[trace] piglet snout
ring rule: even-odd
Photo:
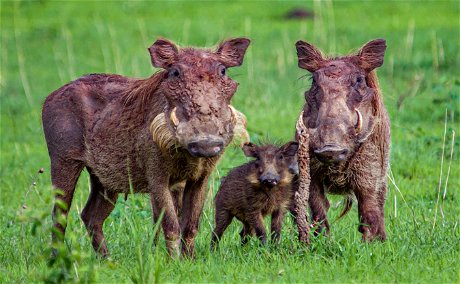
[[[262,175],[260,178],[260,182],[264,185],[270,188],[271,188],[277,185],[279,181],[279,177],[276,176],[272,174],[265,174],[267,175]]]

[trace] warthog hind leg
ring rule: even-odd
[[[81,214],[82,219],[92,240],[92,245],[95,251],[105,258],[109,256],[109,252],[107,247],[105,238],[103,232],[103,224],[114,208],[118,194],[116,193],[105,191],[102,185],[97,177],[90,173],[91,192],[86,204],[86,205]]]
[[[51,176],[53,188],[62,191],[55,196],[55,202],[52,213],[53,225],[52,241],[54,246],[58,243],[63,241],[67,223],[67,217],[71,204],[78,178],[84,166],[82,162],[69,160],[64,161],[60,158],[51,159]],[[51,256],[55,257],[57,253],[55,247]]]
[[[323,233],[328,236],[330,229],[329,223],[327,219],[327,213],[330,205],[327,199],[324,191],[322,185],[319,185],[318,182],[313,182],[318,179],[312,179],[310,190],[309,203],[312,216],[312,225],[316,228],[314,233],[317,235]]]

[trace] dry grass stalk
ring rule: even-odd
[[[445,111],[445,118],[444,131],[442,149],[441,161],[440,172],[438,187],[437,192],[437,198],[435,206],[435,213],[434,218],[433,225],[432,229],[434,230],[436,224],[438,208],[440,199],[442,182],[443,169],[444,159],[445,147],[447,128],[447,108]]]
[[[299,187],[294,196],[294,208],[296,215],[296,221],[299,232],[299,240],[308,244],[309,227],[306,210],[308,204],[310,180],[309,166],[310,162],[309,153],[309,135],[306,127],[303,122],[303,110],[296,124],[297,135],[299,140],[299,148],[297,153],[299,166]]]

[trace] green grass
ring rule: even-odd
[[[1,86],[0,253],[0,283],[66,280],[88,282],[411,282],[459,282],[460,228],[460,193],[459,138],[454,139],[453,158],[450,158],[453,131],[459,134],[460,96],[459,3],[455,1],[411,2],[396,1],[382,2],[244,2],[56,2],[44,1],[1,2]],[[169,260],[163,240],[157,247],[150,246],[153,233],[148,196],[138,195],[119,201],[104,227],[112,259],[103,262],[96,258],[79,215],[87,199],[89,190],[88,175],[84,172],[79,181],[69,217],[66,243],[69,253],[52,266],[48,266],[52,200],[48,157],[40,118],[42,102],[47,95],[68,81],[88,73],[106,72],[144,78],[153,72],[146,48],[159,36],[164,36],[184,46],[212,46],[227,37],[249,36],[252,42],[242,67],[230,70],[230,75],[241,84],[232,103],[247,115],[252,138],[267,136],[286,141],[292,138],[296,118],[304,102],[303,93],[310,85],[306,72],[297,67],[294,44],[299,38],[313,43],[328,53],[341,54],[353,51],[369,40],[379,37],[386,38],[388,46],[384,66],[379,69],[380,81],[392,123],[392,141],[391,166],[395,184],[390,182],[386,205],[386,226],[389,240],[384,243],[363,244],[360,240],[356,204],[350,214],[332,225],[330,237],[313,239],[311,247],[307,248],[297,242],[294,223],[287,217],[280,246],[260,247],[256,240],[243,247],[239,247],[239,225],[235,221],[226,232],[217,253],[208,252],[213,220],[212,197],[219,185],[219,176],[246,160],[238,149],[228,149],[213,176],[197,240],[197,256],[195,260]],[[288,21],[281,18],[288,9],[303,5],[314,11],[317,18],[303,21]],[[340,198],[334,196],[329,216],[334,221],[340,210]],[[441,177],[442,181],[438,200],[438,185]],[[45,174],[36,173],[42,166]],[[447,192],[443,198],[447,176]]]

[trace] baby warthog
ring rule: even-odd
[[[317,232],[323,229],[330,231],[327,219],[328,202],[325,193],[346,195],[347,201],[342,215],[350,209],[352,197],[357,197],[360,229],[364,241],[376,239],[386,240],[384,221],[384,207],[386,188],[386,175],[389,161],[390,143],[390,122],[384,105],[375,70],[383,64],[386,42],[382,38],[367,43],[356,54],[334,58],[325,58],[317,48],[306,42],[300,41],[296,43],[299,67],[307,70],[312,73],[312,84],[310,90],[305,93],[306,103],[304,107],[303,121],[309,132],[310,166],[311,177],[309,203],[311,209],[313,222],[319,225]]]
[[[291,181],[298,172],[296,157],[298,142],[290,142],[281,147],[266,145],[258,146],[252,143],[248,143],[243,146],[243,151],[246,156],[255,158],[255,159],[232,170],[227,176],[223,178],[221,186],[215,198],[215,205],[216,209],[215,218],[216,225],[212,237],[211,248],[217,245],[225,230],[235,217],[242,222],[244,226],[240,234],[242,243],[246,243],[248,235],[255,235],[265,244],[266,236],[263,219],[267,215],[271,215],[271,231],[273,240],[279,240],[284,215],[290,204],[293,195]]]
[[[208,178],[221,154],[232,139],[239,115],[230,104],[239,84],[226,75],[227,68],[241,65],[250,41],[244,37],[222,42],[215,51],[190,48],[179,49],[176,45],[165,39],[159,39],[149,49],[152,65],[164,69],[145,79],[133,79],[118,75],[94,74],[82,77],[56,90],[46,98],[42,114],[44,130],[51,162],[52,185],[63,192],[53,209],[54,231],[54,241],[64,236],[66,222],[58,222],[60,214],[66,218],[74,193],[76,182],[83,168],[88,169],[91,185],[91,193],[81,216],[91,237],[94,249],[105,257],[109,254],[102,229],[105,220],[114,208],[118,194],[127,194],[132,191],[150,194],[154,222],[158,219],[163,211],[162,227],[169,253],[176,256],[179,252],[179,244],[182,239],[182,254],[193,255],[194,243],[205,198]],[[185,185],[179,200],[174,200],[170,189],[178,184]],[[180,220],[174,204],[181,204]]]

